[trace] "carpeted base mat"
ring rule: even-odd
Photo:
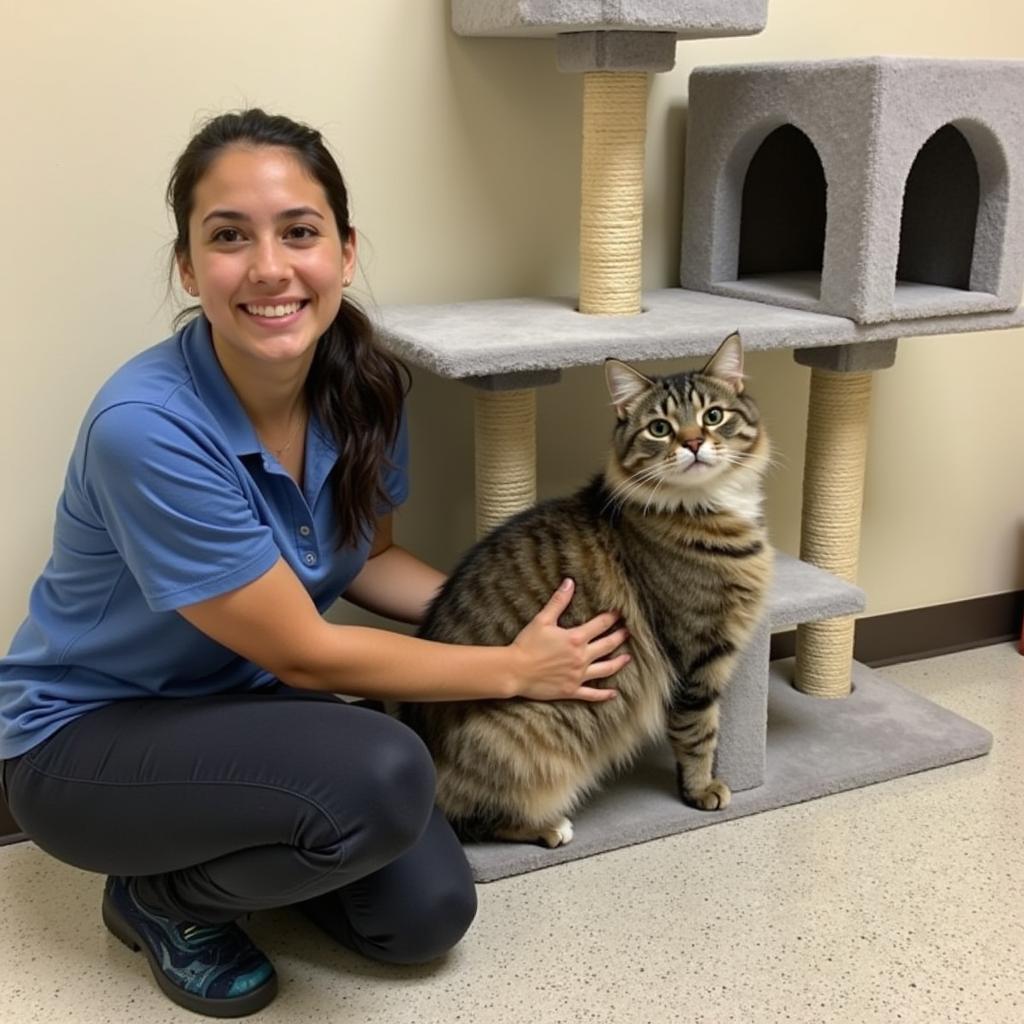
[[[533,845],[491,842],[465,846],[477,882],[491,881],[677,833],[891,779],[986,754],[993,740],[987,731],[855,663],[853,695],[840,701],[800,695],[791,685],[792,659],[772,663],[768,710],[767,768],[764,786],[736,794],[726,811],[704,813],[682,805],[676,794],[673,761],[666,742],[648,751],[635,768],[595,796],[574,816],[575,838],[567,846],[552,850]]]

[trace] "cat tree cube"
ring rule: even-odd
[[[723,699],[717,770],[737,794],[730,809],[712,815],[679,806],[666,763],[595,798],[570,845],[551,851],[488,843],[469,852],[477,879],[483,881],[970,757],[989,750],[989,733],[928,702],[895,689],[852,659],[853,615],[864,609],[864,594],[855,586],[871,377],[895,361],[896,338],[1020,327],[1022,194],[1014,177],[1024,166],[1020,125],[1010,116],[1024,80],[1022,63],[875,59],[697,70],[691,80],[681,287],[640,294],[640,247],[647,74],[672,68],[676,39],[751,33],[763,28],[766,2],[587,2],[583,0],[453,0],[453,25],[462,35],[556,36],[559,66],[584,73],[579,298],[525,298],[382,309],[379,335],[396,355],[434,374],[474,386],[478,532],[483,532],[535,500],[535,388],[557,383],[562,368],[600,364],[610,356],[631,362],[707,356],[737,327],[748,351],[785,348],[812,369],[800,560],[779,555],[766,615]],[[796,666],[769,667],[770,632],[798,625]],[[822,702],[802,693],[849,698]]]
[[[1011,186],[1010,168],[1024,166],[1024,125],[1019,112],[1024,91],[1024,65],[1014,61],[965,61],[875,57],[866,59],[699,68],[691,74],[681,275],[682,287],[844,316],[864,324],[1017,307],[1024,278],[1024,206]]]

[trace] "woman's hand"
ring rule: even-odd
[[[574,591],[574,582],[567,578],[542,610],[519,634],[510,646],[518,656],[519,665],[515,695],[536,700],[576,699],[595,702],[611,699],[617,695],[615,690],[586,686],[588,681],[610,677],[631,659],[627,653],[602,660],[622,645],[629,635],[625,627],[607,633],[621,619],[617,613],[603,613],[576,627],[566,629],[558,626],[558,619],[570,604]]]

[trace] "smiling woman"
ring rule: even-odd
[[[182,284],[200,297],[218,357],[242,402],[270,419],[256,428],[274,434],[290,420],[319,340],[337,317],[345,288],[351,281],[356,255],[353,231],[341,238],[322,185],[306,173],[295,156],[283,148],[234,148],[224,153],[197,185],[189,221],[189,247],[176,254]]]
[[[623,640],[607,614],[568,630],[557,624],[573,593],[565,586],[507,646],[450,645],[387,631],[329,624],[321,614],[340,597],[404,623],[421,622],[444,577],[392,542],[391,514],[406,498],[408,449],[403,368],[377,346],[368,318],[346,295],[357,257],[344,180],[318,132],[288,119],[253,110],[215,117],[193,138],[175,166],[167,194],[177,229],[172,270],[199,303],[175,335],[131,359],[99,390],[82,423],[58,507],[52,558],[33,589],[29,613],[0,664],[0,782],[17,823],[41,848],[77,867],[107,875],[102,918],[115,936],[146,955],[158,985],[173,1001],[206,1015],[238,1016],[266,1006],[277,990],[275,969],[233,921],[251,911],[294,904],[341,944],[379,960],[407,963],[437,958],[461,938],[475,912],[475,893],[465,857],[448,823],[434,807],[434,767],[421,740],[393,718],[333,695],[418,700],[501,698],[608,700],[615,692],[588,685],[615,673],[626,657],[607,657]]]

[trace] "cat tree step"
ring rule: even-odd
[[[528,37],[549,37],[563,33],[625,30],[674,33],[677,38],[684,39],[747,35],[761,32],[766,24],[768,0],[452,0],[452,20],[455,33],[466,36]]]
[[[1024,324],[1024,307],[1008,311],[975,312],[861,325],[848,318],[678,288],[671,288],[644,293],[642,313],[633,316],[599,317],[580,314],[571,298],[517,298],[428,305],[383,306],[377,317],[381,342],[401,359],[444,378],[459,379],[498,377],[603,363],[608,356],[630,361],[707,356],[735,329],[741,332],[745,351],[816,348],[909,337],[1013,328]]]
[[[991,748],[992,736],[986,731],[862,665],[853,664],[854,692],[846,701],[823,700],[799,693],[792,685],[794,668],[791,658],[764,666],[769,682],[764,728],[767,734],[767,753],[763,784],[740,793],[735,785],[733,801],[725,811],[705,812],[682,805],[676,792],[673,760],[667,742],[654,743],[635,767],[592,796],[574,817],[575,839],[554,851],[527,844],[488,842],[466,846],[476,881],[484,882],[707,826],[981,756]],[[825,836],[822,857],[830,857]]]
[[[767,597],[767,613],[742,654],[721,702],[721,724],[716,769],[736,793],[755,789],[764,783],[766,769],[766,727],[769,693],[768,673],[771,633],[805,623],[858,614],[865,609],[865,594],[860,588],[814,566],[776,550],[772,583]]]
[[[814,622],[842,616],[858,614],[864,610],[867,597],[862,589],[823,570],[784,553],[776,551],[773,578],[768,597],[768,613],[769,627],[772,632],[809,622]]]

